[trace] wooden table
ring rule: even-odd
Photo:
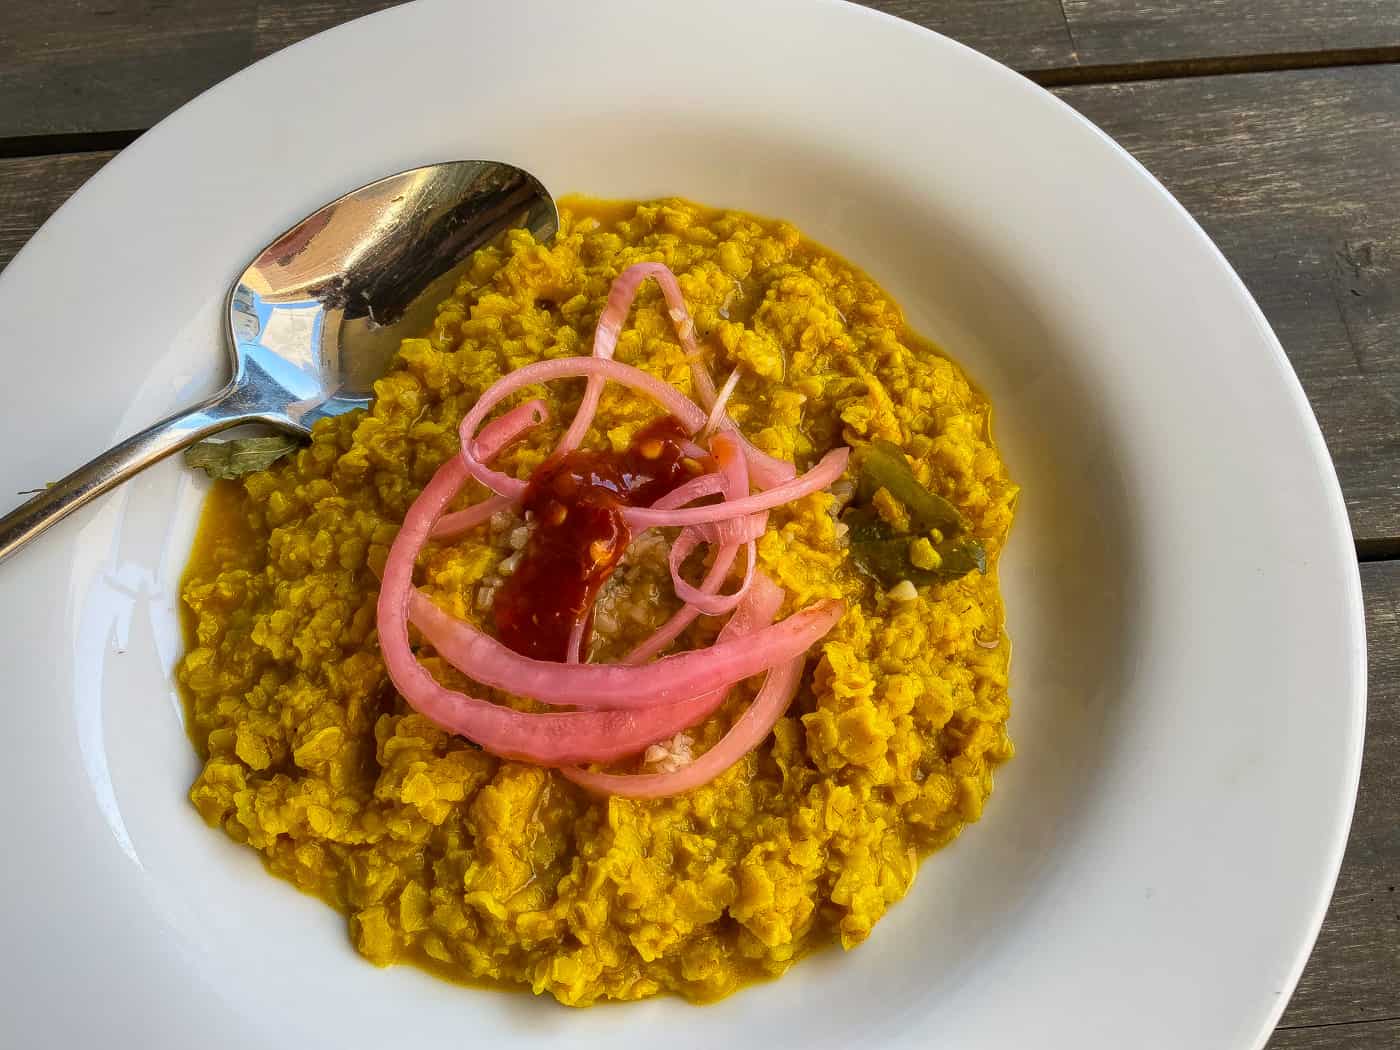
[[[1354,1050],[1400,1046],[1400,625],[1400,0],[869,0],[871,5],[948,34],[1012,66],[1089,116],[1153,171],[1213,235],[1267,313],[1311,399],[1337,466],[1353,526],[1366,599],[1371,667],[1367,743],[1356,817],[1336,893],[1311,961],[1270,1045],[1273,1050]],[[393,0],[6,0],[0,8],[0,267],[55,208],[136,135],[196,93],[259,58],[324,28],[393,4]]]

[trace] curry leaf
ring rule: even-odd
[[[964,534],[947,538],[933,547],[941,559],[936,569],[922,569],[915,566],[909,557],[910,535],[900,535],[870,508],[851,507],[842,514],[841,519],[849,528],[849,540],[851,555],[858,568],[888,587],[907,579],[920,586],[936,582],[958,579],[974,571],[985,574],[987,566],[986,550],[974,536]]]
[[[858,461],[856,501],[863,504],[871,504],[878,489],[883,487],[907,509],[914,532],[923,533],[936,529],[953,533],[966,531],[966,522],[955,506],[920,483],[910,468],[901,449],[890,442],[877,439],[861,451]]]
[[[213,479],[234,479],[250,473],[265,469],[284,456],[298,448],[299,444],[295,439],[282,435],[224,440],[207,440],[199,442],[185,451],[184,458],[188,466],[203,470]]]
[[[909,466],[901,449],[891,443],[877,440],[862,449],[857,458],[857,487],[854,501],[840,516],[848,528],[851,554],[857,567],[886,586],[895,586],[906,579],[918,586],[960,578],[972,572],[987,573],[987,557],[983,545],[971,534],[966,520],[954,505],[919,482]],[[909,531],[900,531],[883,519],[872,504],[882,489],[907,512]],[[938,556],[937,568],[926,569],[914,565],[910,555],[910,541],[922,535],[937,536],[932,548]]]

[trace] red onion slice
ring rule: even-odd
[[[721,741],[687,766],[670,773],[636,774],[612,774],[571,767],[561,768],[561,773],[572,781],[594,792],[639,799],[652,799],[670,796],[694,789],[708,783],[730,768],[761,744],[787,709],[796,693],[805,659],[799,656],[788,663],[770,670],[757,696]]]
[[[712,542],[699,530],[692,527],[683,530],[673,543],[668,560],[674,591],[686,604],[676,617],[688,616],[692,621],[698,614],[721,615],[736,607],[753,580],[756,569],[756,545],[751,539],[747,544],[747,569],[739,590],[728,596],[718,595],[718,589],[733,562],[737,549],[737,543],[725,543],[717,549],[715,562],[699,589],[688,583],[680,572],[686,557],[702,542]],[[719,464],[725,500],[741,498],[749,494],[749,477],[746,459],[736,436],[728,431],[714,436],[710,445]]]
[[[478,453],[483,460],[489,461],[533,427],[543,423],[549,418],[549,406],[541,399],[535,399],[518,406],[485,426],[477,439]],[[455,537],[489,520],[496,513],[514,507],[514,501],[498,495],[494,495],[483,502],[461,511],[445,514],[434,528],[431,535],[432,539],[445,539]]]
[[[595,333],[594,354],[601,357],[600,346],[607,346],[607,356],[611,357],[621,328],[642,283],[649,277],[657,281],[667,306],[667,310],[691,369],[693,390],[707,411],[715,405],[718,393],[705,367],[695,334],[695,327],[676,275],[664,264],[656,262],[641,262],[626,268],[614,281]],[[715,421],[717,425],[735,433],[742,444],[756,483],[762,488],[769,488],[793,478],[796,473],[794,465],[761,452],[749,442],[726,415]],[[586,405],[590,407],[589,424],[598,398],[590,399],[586,389],[580,415]],[[587,428],[586,423],[578,434],[576,443],[581,440]]]
[[[774,487],[747,497],[699,507],[686,507],[674,509],[658,509],[654,507],[629,507],[622,511],[630,527],[637,530],[653,527],[699,525],[721,521],[768,510],[829,486],[843,473],[850,454],[850,448],[842,447],[830,451],[808,472]]]
[[[820,601],[740,641],[718,642],[703,650],[674,654],[644,666],[613,664],[571,664],[533,659],[515,652],[473,625],[450,616],[415,589],[409,593],[409,618],[444,659],[470,678],[486,686],[547,704],[609,709],[635,709],[675,703],[730,684],[796,657],[829,632],[845,612],[844,602],[834,599]]]
[[[653,509],[664,510],[681,507],[697,499],[723,493],[724,481],[722,475],[717,472],[700,475],[683,483],[651,505]]]
[[[764,511],[737,518],[724,519],[720,521],[684,527],[688,530],[694,530],[704,542],[721,546],[733,544],[738,545],[759,539],[767,529],[768,512]]]
[[[580,663],[582,658],[582,647],[587,617],[585,616],[573,625],[567,642],[565,663],[572,664]]]
[[[532,399],[504,413],[495,420],[483,427],[476,440],[476,454],[482,461],[489,461],[532,428],[547,421],[550,415],[546,402],[541,399]]]
[[[420,665],[412,649],[407,631],[407,609],[416,557],[444,509],[467,480],[465,465],[455,456],[442,465],[409,510],[386,559],[377,608],[378,631],[382,656],[393,684],[414,709],[444,729],[467,737],[494,754],[550,766],[582,762],[605,762],[636,753],[707,717],[721,704],[728,689],[720,689],[680,703],[639,711],[584,711],[538,714],[523,713],[443,687]],[[769,609],[762,622],[770,620],[776,609]]]
[[[716,557],[698,589],[707,596],[717,593],[728,573],[740,544],[748,543],[750,573],[756,562],[756,549],[751,541],[757,539],[766,529],[767,513],[759,513],[741,518],[686,528],[680,536],[698,533],[704,540],[718,546]],[[747,458],[730,455],[726,450],[726,439],[732,442],[733,434],[717,436],[723,469],[719,474],[705,475],[683,485],[653,504],[653,509],[663,510],[681,506],[696,498],[718,491],[736,497],[748,493]],[[623,662],[633,664],[644,663],[670,646],[703,611],[688,601],[665,623],[626,656]],[[672,565],[673,580],[678,579],[677,567]]]
[[[629,312],[638,288],[647,275],[643,268],[635,266],[623,271],[613,282],[606,302],[595,328],[592,356],[599,359],[612,359],[622,326]],[[588,379],[580,406],[568,430],[555,450],[556,455],[566,453],[578,447],[590,428],[606,381],[603,377],[593,376]]]
[[[725,417],[725,408],[729,399],[737,385],[740,375],[739,367],[735,367],[731,372],[725,383],[720,389],[713,403],[710,407],[705,426],[701,430],[702,435],[713,433]]]
[[[561,769],[562,775],[591,791],[640,799],[660,798],[691,790],[708,783],[730,768],[761,744],[790,705],[799,685],[806,654],[770,670],[755,699],[714,747],[683,768],[669,773],[637,774],[612,774],[571,767]],[[760,572],[747,594],[751,605],[769,601],[774,593],[780,605],[783,592]]]
[[[694,434],[705,422],[705,413],[675,388],[641,370],[615,361],[590,357],[571,357],[536,362],[522,367],[503,377],[485,391],[460,423],[461,457],[470,475],[499,495],[519,500],[529,484],[487,467],[477,445],[477,431],[490,411],[510,394],[530,385],[566,378],[597,376],[617,382],[649,397],[681,422],[690,434]]]
[[[517,506],[517,501],[494,494],[485,500],[460,511],[444,514],[433,529],[430,539],[441,540],[454,538],[469,530],[487,522],[496,513],[510,510]]]
[[[729,595],[721,595],[710,590],[690,584],[680,573],[685,558],[705,540],[698,532],[686,529],[673,542],[669,556],[669,565],[674,590],[678,597],[698,614],[715,616],[724,614],[736,607],[753,581],[756,570],[756,545],[751,541],[745,545],[747,549],[747,565],[744,577],[739,588]],[[737,553],[738,545],[725,545],[717,555],[716,566],[722,557],[726,562],[725,574]],[[720,575],[718,583],[722,583],[724,576]],[[710,581],[708,573],[704,582]]]

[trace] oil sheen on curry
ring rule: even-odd
[[[530,988],[572,1006],[674,993],[703,1003],[785,970],[818,946],[857,947],[911,886],[919,861],[980,817],[996,766],[1009,758],[1008,657],[996,570],[1017,497],[990,433],[990,406],[957,365],[908,331],[898,307],[864,274],[785,223],[672,199],[622,203],[567,198],[552,244],[518,231],[479,253],[423,338],[405,340],[369,411],[318,422],[308,447],[211,491],[184,583],[189,645],[178,671],[202,768],[189,795],[206,822],[260,853],[269,870],[345,913],[353,947],[374,965],[413,962],[451,980]]]

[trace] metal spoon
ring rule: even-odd
[[[130,437],[0,518],[0,561],[71,512],[155,462],[214,433],[240,424],[259,423],[305,437],[316,420],[368,406],[374,381],[384,373],[402,338],[423,333],[431,322],[435,305],[452,291],[459,272],[472,253],[510,228],[525,227],[540,241],[553,237],[559,219],[553,200],[538,179],[517,167],[490,161],[458,161],[417,168],[373,182],[320,208],[264,248],[232,286],[227,305],[233,380],[212,398]]]

